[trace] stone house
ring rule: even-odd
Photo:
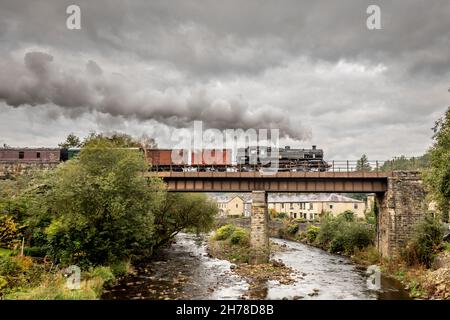
[[[216,199],[217,206],[219,210],[219,215],[223,217],[230,216],[243,216],[244,214],[244,200],[241,196],[235,195],[230,195],[232,196],[228,196],[214,197],[215,201]]]
[[[319,218],[321,214],[327,212],[335,216],[343,212],[348,210],[353,212],[357,218],[365,218],[366,204],[365,202],[341,195],[337,194],[325,194],[319,193],[317,194],[277,194],[269,195],[268,200],[268,206],[269,210],[272,209],[279,213],[283,212],[292,218],[303,218],[307,220],[313,220]]]
[[[354,212],[355,216],[359,218],[364,218],[367,206],[365,202],[337,194],[273,194],[269,193],[268,198],[268,210],[272,209],[279,213],[285,213],[292,218],[303,218],[307,220],[313,220],[319,217],[323,212],[328,212],[335,216],[347,210]],[[251,217],[252,199],[250,194],[231,194],[222,196],[213,196],[212,198],[216,201],[220,216],[238,216]]]

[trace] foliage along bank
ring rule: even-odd
[[[150,257],[161,247],[170,243],[174,236],[182,230],[201,232],[209,230],[212,226],[217,209],[214,203],[201,194],[174,194],[166,192],[163,182],[157,178],[146,178],[143,174],[147,169],[147,164],[141,153],[126,148],[130,140],[129,136],[117,135],[112,138],[96,134],[89,137],[84,143],[79,157],[59,165],[55,170],[35,172],[31,175],[18,177],[15,181],[0,181],[0,247],[14,249],[13,254],[0,255],[0,294],[11,294],[15,289],[40,290],[39,286],[49,287],[62,283],[58,273],[51,273],[56,267],[62,270],[65,266],[74,265],[81,267],[87,279],[96,278],[95,285],[106,283],[124,273],[113,266],[127,265],[141,259]],[[37,257],[24,267],[22,260],[29,257],[17,257],[22,241],[25,247],[24,254]],[[33,276],[37,273],[46,274],[47,280]],[[95,294],[88,297],[99,296],[98,290],[85,289]],[[26,278],[25,282],[15,281],[20,278]]]

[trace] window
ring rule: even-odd
[[[333,209],[333,205],[331,203],[329,206],[330,209]]]
[[[312,210],[313,210],[313,203],[309,203],[309,209]]]
[[[354,209],[358,209],[358,204],[356,202],[354,205]]]
[[[42,158],[41,157],[41,153],[39,152],[37,152],[36,157],[38,159]]]
[[[238,204],[236,202],[236,208],[238,208]]]
[[[19,159],[24,159],[24,151],[19,151]]]
[[[284,210],[284,203],[281,204],[281,205]]]

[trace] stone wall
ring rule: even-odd
[[[268,262],[269,258],[269,247],[268,224],[267,194],[265,191],[264,191],[252,191],[252,207],[250,233],[250,241],[252,252],[250,259],[250,263],[254,264],[258,264]]]
[[[393,177],[388,178],[388,191],[384,194],[377,194],[377,204],[379,209],[378,218],[377,243],[378,249],[382,256],[387,257],[393,257],[399,254],[411,237],[415,224],[426,214],[427,210],[425,199],[426,195],[421,177],[419,172],[395,171]]]
[[[0,162],[0,179],[5,179],[9,178],[26,173],[32,170],[43,170],[55,168],[59,163],[44,163],[40,162],[26,163],[18,163]]]

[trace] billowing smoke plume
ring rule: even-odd
[[[53,104],[62,108],[65,116],[76,117],[84,113],[95,111],[112,115],[143,120],[153,119],[174,127],[187,127],[195,120],[202,120],[205,126],[211,128],[224,129],[243,128],[241,129],[278,128],[282,136],[288,136],[295,139],[303,140],[309,137],[309,132],[297,123],[291,123],[290,115],[270,105],[252,105],[241,98],[218,98],[212,95],[206,86],[186,86],[180,89],[168,88],[161,90],[146,87],[144,84],[134,83],[118,75],[106,74],[96,62],[90,61],[80,70],[58,65],[52,55],[41,52],[27,52],[24,57],[24,63],[7,61],[0,65],[2,71],[0,75],[0,100],[4,100],[9,105],[15,107],[23,105],[35,106],[45,104]]]

